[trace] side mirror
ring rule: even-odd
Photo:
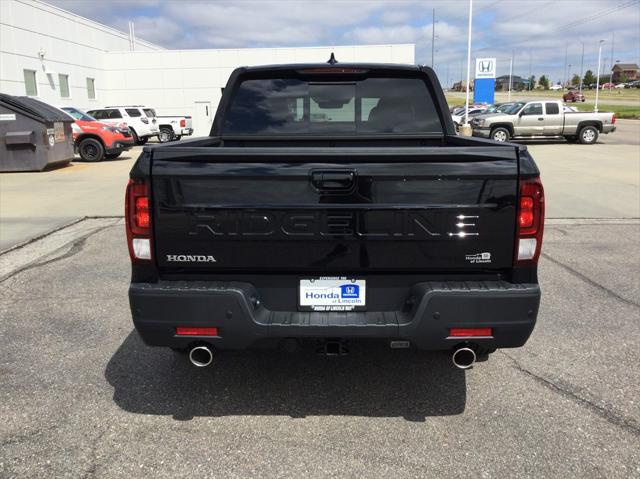
[[[525,113],[524,109],[520,111],[519,116],[520,117],[524,116],[525,114]]]

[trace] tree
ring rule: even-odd
[[[624,83],[626,83],[628,81],[628,77],[623,73],[620,74],[619,78],[619,82]]]
[[[596,83],[596,79],[592,71],[588,69],[585,73],[583,80],[583,84],[588,86],[594,83]]]
[[[536,79],[535,75],[531,75],[528,80],[529,80],[529,90],[530,90],[534,89],[535,85],[535,79]]]
[[[574,74],[571,80],[571,84],[572,86],[576,86],[580,84],[580,79],[579,75],[575,74]]]
[[[538,82],[541,87],[545,90],[548,90],[550,85],[549,86],[549,81],[546,75],[541,75],[541,76]]]

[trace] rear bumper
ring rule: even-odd
[[[611,133],[616,131],[616,126],[614,125],[604,125],[602,131],[602,133],[606,134]]]
[[[379,311],[332,313],[285,311],[270,311],[261,304],[257,290],[250,283],[230,282],[208,282],[162,281],[158,283],[131,283],[129,296],[134,325],[147,345],[184,348],[195,342],[205,341],[220,349],[242,349],[249,348],[264,340],[278,340],[284,338],[376,338],[408,340],[413,348],[431,350],[447,350],[462,342],[471,341],[485,348],[505,348],[522,346],[528,339],[535,325],[541,294],[538,284],[514,284],[503,282],[431,282],[417,283],[410,289],[406,308],[401,311]],[[177,337],[175,331],[176,326],[218,327],[219,337]],[[492,327],[492,337],[472,338],[448,337],[451,327],[463,328]]]
[[[189,136],[193,134],[193,129],[191,128],[183,128],[181,131],[180,135],[183,136]]]

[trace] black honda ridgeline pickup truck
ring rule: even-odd
[[[379,339],[392,348],[452,351],[455,366],[466,368],[498,348],[522,347],[534,328],[541,294],[536,274],[544,223],[544,196],[538,168],[524,146],[457,136],[439,83],[431,68],[403,65],[330,63],[238,68],[230,75],[209,136],[145,149],[131,170],[126,199],[127,238],[133,268],[129,296],[134,325],[146,344],[187,351],[194,366],[208,366],[217,350],[280,346],[289,351],[309,342],[325,354],[344,354],[355,340]]]

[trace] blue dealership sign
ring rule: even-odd
[[[495,88],[496,66],[496,58],[477,58],[474,83],[474,103],[478,104],[481,103],[493,104],[495,100]]]

